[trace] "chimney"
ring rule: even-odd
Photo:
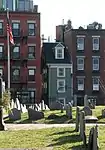
[[[36,12],[37,14],[38,10],[38,5],[34,5],[33,13],[34,12]]]

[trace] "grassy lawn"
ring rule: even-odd
[[[23,131],[25,130],[13,131],[0,131],[0,148],[40,148],[53,147],[53,150],[83,150],[85,149],[82,144],[83,144],[79,135],[79,133],[76,133],[74,130],[74,128],[48,128],[50,129],[30,130]],[[103,127],[99,127],[99,137],[100,149],[103,150],[105,149],[105,130],[103,130]],[[88,128],[87,131],[88,133]]]
[[[75,122],[76,110],[75,106],[74,108],[73,106],[72,112],[73,116],[73,119],[69,120],[71,119],[67,118],[65,114],[66,114],[65,110],[62,114],[60,110],[51,111],[47,110],[43,111],[45,116],[45,118],[43,119],[41,119],[34,122],[39,123],[52,124],[56,123],[55,124],[67,123],[71,123]],[[96,106],[96,109],[92,109],[93,115],[97,117],[98,119],[98,123],[105,123],[105,118],[102,118],[102,117],[101,113],[103,108],[105,108],[104,106]],[[21,120],[15,121],[13,122],[16,123],[30,123],[33,121],[28,120],[28,115],[29,114],[25,113],[23,114],[22,115]],[[48,119],[48,116],[51,114],[56,114],[57,116],[56,118],[52,119]],[[11,123],[13,121],[9,121],[8,119],[4,121],[7,123]]]

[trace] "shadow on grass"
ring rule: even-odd
[[[32,123],[32,120],[27,119],[25,120],[19,120],[15,121],[9,120],[5,120],[4,123],[10,124],[8,123],[12,124],[10,123],[23,124],[28,124]]]
[[[54,143],[47,146],[48,147],[53,146],[51,147],[56,146],[61,146],[67,144],[71,144],[71,147],[70,145],[69,149],[76,150],[81,150],[79,149],[83,150],[87,149],[82,145],[81,144],[81,143],[78,142],[80,142],[82,142],[82,138],[81,140],[80,135],[74,134],[71,135],[67,135],[69,136],[64,135],[60,136],[60,137],[53,140]],[[79,144],[77,145],[76,145],[77,141],[78,143]],[[74,145],[76,146],[73,146]]]
[[[61,115],[63,116],[58,116],[55,118],[51,119],[45,118],[45,122],[48,124],[58,124],[67,123],[71,123],[75,122],[75,119],[70,119],[65,115]]]

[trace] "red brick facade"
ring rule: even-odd
[[[16,46],[19,46],[19,58],[17,59],[15,59],[11,57],[11,90],[13,93],[21,91],[22,87],[26,92],[29,89],[33,89],[33,91],[35,90],[34,96],[33,96],[30,94],[29,93],[30,97],[35,97],[34,100],[34,102],[39,103],[41,99],[41,84],[40,65],[40,56],[41,52],[40,45],[40,13],[24,12],[10,12],[10,16],[11,26],[13,22],[14,23],[18,23],[19,21],[19,34],[18,36],[14,36],[14,41],[15,39]],[[0,35],[0,43],[4,44],[3,55],[2,59],[0,61],[0,66],[4,67],[3,68],[3,77],[7,86],[7,72],[8,74],[7,67],[7,42],[6,23],[6,12],[0,12],[0,22],[4,23],[3,24],[3,35]],[[13,79],[12,72],[12,68],[19,68],[19,72],[20,72],[18,80]],[[29,33],[28,24],[28,23],[32,24],[29,26],[33,26],[33,23],[35,26],[35,35],[33,35],[29,36],[28,31]],[[29,54],[29,46],[34,47],[35,53],[34,51],[35,58],[33,59],[28,58]],[[11,54],[14,47],[12,46],[10,46]],[[34,75],[28,75],[30,71],[30,74],[32,74],[34,71]],[[33,29],[30,29],[30,33],[32,31],[33,33]],[[28,102],[29,103],[30,103],[29,99]],[[29,79],[29,77],[30,78],[30,82]]]
[[[70,29],[72,30],[65,31],[65,43],[67,47],[68,45],[68,49],[72,58],[73,66],[73,78],[74,94],[78,95],[77,96],[78,101],[79,105],[81,102],[83,105],[83,99],[85,94],[92,97],[97,97],[97,104],[105,104],[105,88],[104,90],[105,82],[105,44],[105,30],[103,29],[99,30],[85,29]],[[82,37],[83,35],[84,39],[84,50],[82,51],[77,50],[77,38],[78,36]],[[84,77],[84,90],[80,91],[78,90],[77,85],[77,78],[80,77]],[[77,58],[79,57],[84,57],[84,69],[82,70],[77,70]],[[93,65],[92,58],[94,58],[95,57],[99,57],[99,70],[95,71],[94,72],[92,67]],[[93,50],[92,45],[93,36],[94,37],[99,37],[99,50]],[[93,78],[95,77],[99,78],[99,83],[101,80],[102,86],[100,83],[99,90],[93,90]],[[58,35],[56,35],[56,38],[60,36]],[[59,40],[61,39],[56,39]]]

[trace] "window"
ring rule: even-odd
[[[99,37],[93,37],[93,50],[99,50]]]
[[[64,59],[64,48],[57,48],[55,52],[55,58],[58,59]]]
[[[93,77],[92,81],[93,79],[93,91],[99,91],[99,77]]]
[[[29,90],[29,103],[31,104],[35,104],[35,90],[33,89],[34,90]]]
[[[35,36],[35,23],[28,23],[28,35],[31,36]]]
[[[35,81],[35,70],[37,69],[30,69],[32,68],[28,69],[28,81]]]
[[[35,59],[35,46],[28,46],[28,58],[31,59]]]
[[[0,22],[0,35],[3,35],[3,24],[4,23]]]
[[[3,75],[3,68],[0,68],[0,75]]]
[[[78,57],[77,60],[77,70],[84,70],[84,58],[82,57]]]
[[[12,23],[13,36],[19,36],[20,34],[20,23]]]
[[[12,80],[15,81],[19,81],[20,79],[20,69],[16,68],[17,69],[12,69]]]
[[[18,46],[14,47],[13,50],[12,57],[16,59],[19,58],[20,54],[20,47]]]
[[[3,52],[4,46],[0,45],[0,58],[3,58]]]
[[[84,89],[84,78],[77,78],[77,87],[79,91],[83,91]]]
[[[84,38],[82,37],[77,37],[77,50],[84,50]]]
[[[59,67],[58,69],[57,67],[57,77],[65,77],[65,68],[63,68]]]
[[[65,106],[66,102],[65,103],[65,98],[58,98],[58,101]]]
[[[93,58],[92,62],[93,60],[93,71],[95,71],[99,70],[99,57],[93,57],[92,60]]]
[[[65,80],[57,80],[57,92],[60,93],[64,93],[65,91]]]

